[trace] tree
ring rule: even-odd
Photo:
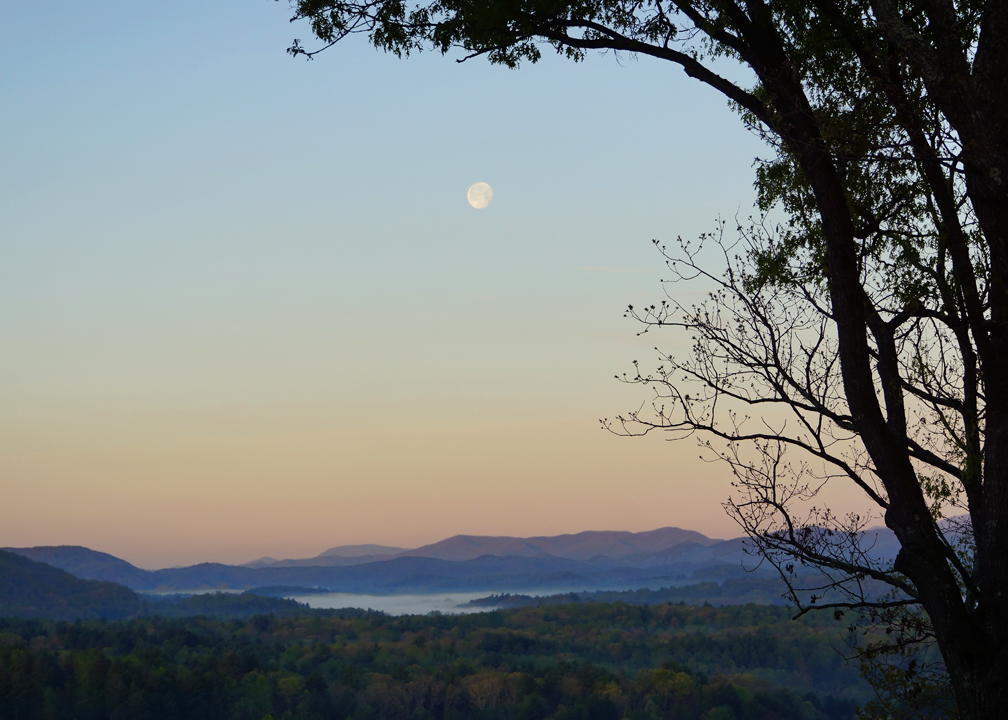
[[[633,53],[676,63],[689,75],[721,92],[773,149],[773,157],[756,169],[761,211],[785,216],[779,225],[759,217],[730,244],[715,232],[729,269],[722,275],[704,269],[689,243],[668,255],[678,279],[699,276],[718,285],[707,303],[691,309],[670,301],[630,313],[651,327],[675,325],[695,333],[694,353],[684,361],[669,356],[657,371],[628,378],[656,388],[655,414],[622,417],[628,431],[703,432],[732,465],[739,483],[730,507],[760,549],[793,582],[801,566],[817,569],[826,581],[795,602],[876,613],[917,613],[921,635],[936,641],[963,718],[999,718],[1008,703],[1008,260],[1008,1],[996,0],[784,0],[770,4],[762,0],[436,0],[426,5],[394,0],[293,0],[294,18],[307,20],[322,47],[310,51],[296,40],[289,52],[307,57],[353,33],[366,33],[375,46],[400,55],[431,48],[515,67],[550,47],[576,61],[591,49]],[[838,518],[814,504],[823,482],[853,482],[894,533],[901,548],[892,564],[874,556],[862,541],[867,515]],[[718,59],[734,60],[753,71],[751,88],[716,73]],[[964,523],[940,519],[950,506],[967,513]],[[889,594],[865,590],[872,581],[893,589]]]

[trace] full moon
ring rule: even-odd
[[[468,201],[471,206],[476,209],[482,209],[487,207],[493,199],[493,190],[486,182],[477,182],[468,189],[467,196]]]

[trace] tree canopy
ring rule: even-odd
[[[999,717],[1008,703],[1008,226],[1008,3],[1003,0],[782,0],[584,0],[450,0],[437,2],[294,0],[294,19],[309,21],[318,48],[295,41],[290,52],[309,56],[353,33],[365,33],[375,46],[402,56],[428,48],[515,67],[551,49],[576,61],[592,50],[627,52],[668,61],[720,92],[773,150],[756,171],[760,211],[783,213],[782,223],[758,219],[727,241],[719,230],[707,239],[724,247],[726,274],[702,266],[690,242],[666,252],[676,280],[702,277],[718,286],[707,302],[690,308],[679,303],[673,286],[665,302],[629,312],[648,327],[685,327],[697,340],[690,357],[665,357],[659,369],[628,377],[656,390],[652,413],[637,412],[620,419],[626,432],[702,432],[735,470],[738,488],[729,507],[760,549],[788,578],[802,563],[822,570],[823,583],[792,594],[800,607],[855,607],[900,626],[897,644],[935,639],[963,718]],[[874,509],[863,515],[838,517],[815,502],[826,482],[853,482]],[[862,531],[880,513],[902,546],[894,563],[873,558]],[[751,69],[751,84],[737,83],[717,71],[725,60]],[[865,577],[883,581],[894,590],[888,597],[869,596],[860,590]]]
[[[842,624],[821,616],[793,624],[784,608],[751,605],[720,608],[673,605],[630,607],[620,604],[588,603],[468,615],[389,616],[362,611],[308,611],[292,618],[261,614],[240,622],[205,618],[63,623],[0,619],[0,720],[143,718],[320,720],[334,718],[354,720],[596,720],[733,717],[739,720],[853,720],[856,704],[869,698],[870,690],[831,648],[843,631]]]

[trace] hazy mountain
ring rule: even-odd
[[[385,546],[340,546],[314,558],[278,562],[268,565],[233,566],[213,563],[151,571],[141,569],[108,554],[77,547],[18,548],[12,551],[62,568],[83,579],[113,580],[139,591],[172,592],[215,589],[245,589],[268,586],[318,587],[346,593],[396,594],[451,591],[586,590],[656,588],[740,577],[760,563],[745,552],[745,539],[715,540],[695,532],[672,527],[644,533],[589,532],[551,537],[516,538],[504,537],[458,536],[393,557],[351,553],[396,550]],[[890,557],[896,547],[890,531],[879,527],[864,534],[876,557]]]
[[[320,558],[334,556],[342,557],[377,556],[389,556],[398,554],[408,551],[404,548],[386,546],[374,544],[363,544],[359,545],[344,545],[331,548],[316,556]]]
[[[615,532],[589,532],[551,537],[529,538],[458,536],[413,551],[378,545],[338,546],[310,559],[282,561],[262,560],[239,567],[210,562],[188,567],[148,571],[108,554],[81,547],[62,546],[10,549],[19,554],[58,567],[84,579],[110,580],[139,591],[174,591],[220,589],[240,589],[280,585],[329,588],[337,591],[363,593],[400,593],[462,590],[575,589],[656,586],[685,580],[698,569],[727,562],[740,569],[739,560],[729,552],[718,551],[719,542],[695,532],[672,527],[643,533]],[[400,557],[382,554],[398,550]]]
[[[109,563],[79,562],[83,549],[75,548],[75,554],[49,552],[48,556],[54,563],[72,558],[79,577],[91,579],[117,571],[127,586],[138,591],[183,591],[217,589],[244,589],[275,585],[328,588],[340,592],[386,594],[464,590],[546,590],[657,586],[685,578],[674,565],[666,567],[589,563],[546,555],[535,557],[507,556],[485,556],[462,562],[419,557],[406,557],[342,567],[308,566],[289,566],[254,568],[205,563],[189,567],[144,571],[103,553],[93,553],[96,558],[112,558]],[[133,570],[122,573],[122,564]]]
[[[243,567],[255,568],[272,567],[330,567],[362,564],[390,559],[394,557],[424,557],[453,561],[466,561],[485,555],[531,557],[552,556],[583,561],[603,559],[640,561],[660,550],[685,542],[691,542],[700,545],[710,545],[719,542],[694,531],[671,527],[646,532],[590,531],[574,534],[524,538],[504,536],[482,536],[460,535],[414,549],[407,549],[372,544],[336,546],[312,558],[278,560],[267,557],[244,563]]]
[[[650,557],[672,563],[677,562],[681,563],[686,562],[700,564],[708,564],[712,561],[721,562],[739,562],[746,557],[744,538],[736,538],[731,540],[719,541],[705,545],[689,541],[677,544],[655,553]]]
[[[139,595],[129,588],[113,582],[81,579],[62,569],[13,553],[0,551],[0,617],[18,617],[56,620],[97,619],[115,620],[140,616],[186,617],[196,615],[204,615],[227,619],[248,617],[258,614],[296,615],[305,612],[305,607],[294,601],[251,594],[230,594],[214,593],[192,596],[161,596]]]
[[[14,553],[64,570],[79,578],[115,582],[128,587],[143,586],[151,571],[144,570],[112,555],[79,546],[40,546],[28,548],[3,548],[6,552]]]
[[[600,582],[593,567],[574,561],[555,557],[531,558],[487,556],[467,562],[454,562],[428,558],[407,557],[342,567],[310,566],[282,566],[259,568],[248,568],[207,563],[186,568],[177,568],[154,571],[139,589],[188,590],[207,588],[248,588],[277,585],[312,587],[323,587],[342,592],[387,594],[485,588],[559,588]]]
[[[141,601],[131,589],[112,582],[82,579],[49,564],[38,562],[14,553],[0,551],[0,616],[30,617],[69,620],[93,618],[117,619],[136,615],[141,606]]]
[[[681,565],[684,572],[691,572],[690,567],[705,567],[713,563],[739,564],[745,557],[742,537],[724,541],[707,537],[698,532],[671,527],[639,533],[597,531],[555,536],[528,537],[457,535],[438,542],[413,549],[406,549],[377,545],[350,545],[334,547],[312,558],[278,560],[271,558],[262,558],[242,565],[249,568],[282,567],[335,567],[367,564],[399,557],[424,557],[457,562],[471,560],[484,555],[526,557],[553,557],[577,560],[608,567],[614,564],[628,564],[634,567],[661,565]],[[865,530],[866,548],[870,547],[874,556],[892,558],[898,549],[895,538],[886,527]]]
[[[409,552],[403,548],[373,544],[361,544],[359,545],[346,545],[330,548],[317,556],[309,558],[279,560],[268,557],[261,558],[241,565],[245,567],[292,567],[315,566],[339,566],[359,564],[389,559],[398,555]]]
[[[484,555],[537,557],[546,555],[584,561],[600,558],[615,560],[641,560],[656,552],[684,542],[691,542],[701,545],[711,545],[722,541],[709,538],[697,532],[673,527],[667,527],[648,532],[593,531],[555,536],[522,538],[508,537],[459,535],[412,550],[404,551],[403,555],[458,561],[468,560]]]

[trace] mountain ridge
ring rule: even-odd
[[[454,561],[463,561],[486,555],[535,557],[545,555],[587,561],[600,557],[616,560],[640,560],[657,551],[687,541],[706,546],[722,542],[696,531],[668,526],[654,530],[638,532],[622,531],[589,531],[551,536],[520,537],[458,534],[437,542],[410,549],[370,544],[335,546],[313,557],[278,560],[270,557],[264,557],[242,564],[243,567],[333,567],[377,562],[398,557],[425,557]]]
[[[66,564],[69,557],[79,577],[113,579],[139,592],[177,592],[219,590],[242,590],[265,586],[325,587],[333,591],[364,594],[395,594],[469,590],[474,591],[593,589],[612,589],[685,583],[695,571],[723,565],[727,573],[741,572],[742,556],[734,546],[719,551],[718,546],[692,545],[671,564],[654,557],[635,562],[593,558],[591,562],[540,554],[533,557],[485,555],[463,561],[407,556],[349,566],[281,566],[254,568],[205,562],[194,566],[147,571],[115,558],[104,566],[97,562],[81,562],[82,548],[47,548],[48,553],[35,549],[29,549],[37,560]],[[93,553],[99,559],[113,557],[102,553]],[[697,552],[704,552],[704,557],[693,557]]]
[[[150,571],[139,568],[113,555],[81,546],[35,546],[27,548],[0,548],[3,551],[16,554],[34,561],[56,567],[82,579],[114,582],[130,587],[135,583],[143,580]]]
[[[457,561],[468,560],[485,554],[533,557],[544,555],[587,561],[597,557],[607,557],[615,560],[638,559],[681,542],[690,541],[703,545],[712,545],[722,541],[710,538],[698,532],[675,527],[665,527],[654,530],[634,533],[627,531],[591,531],[553,536],[535,536],[526,538],[507,536],[456,535],[400,554],[400,556],[425,557]]]
[[[598,531],[550,537],[522,538],[459,535],[397,556],[360,556],[354,559],[334,554],[303,561],[257,566],[202,563],[188,567],[144,570],[114,556],[77,546],[51,546],[8,550],[65,569],[81,579],[114,581],[140,592],[185,592],[215,590],[245,590],[268,586],[325,588],[334,592],[383,595],[484,590],[488,592],[613,590],[684,585],[693,582],[742,576],[760,563],[746,553],[746,538],[719,541],[681,528],[664,528],[644,533]],[[880,529],[873,553],[894,557],[892,532]],[[355,546],[369,551],[375,546]]]
[[[125,586],[105,580],[82,579],[64,570],[19,554],[0,551],[0,616],[47,618],[61,620],[92,619],[97,618],[116,619],[134,616],[139,611],[140,601],[137,595]]]

